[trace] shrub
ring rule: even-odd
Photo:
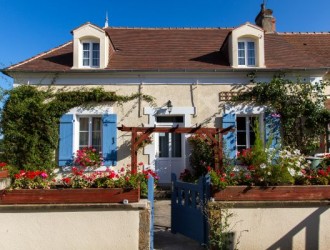
[[[215,161],[214,158],[213,150],[211,146],[204,135],[200,135],[196,134],[197,135],[192,135],[188,140],[189,144],[191,147],[191,153],[189,158],[190,162],[190,165],[193,171],[192,175],[193,175],[195,179],[197,179],[201,176],[207,174],[207,166],[214,166]]]

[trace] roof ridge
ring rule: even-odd
[[[220,30],[233,29],[236,27],[108,27],[103,29],[125,29],[130,30],[128,29],[139,30]]]
[[[66,43],[49,50],[44,52],[42,52],[28,59],[12,65],[7,68],[7,70],[11,70],[15,68],[16,67],[20,66],[34,60],[39,58],[43,56],[53,52],[66,46],[70,44],[71,43],[73,43],[73,41],[70,41]]]
[[[330,34],[330,31],[325,31],[327,32],[277,32],[277,34],[284,35],[282,34],[287,35],[307,35],[305,34],[311,35],[315,35],[313,34],[317,35],[322,34],[322,35],[324,34],[325,35]]]

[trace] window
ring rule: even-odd
[[[91,42],[83,42],[82,45],[82,63],[83,67],[99,67],[100,65],[100,45],[99,43]]]
[[[247,40],[238,41],[238,65],[241,66],[254,66],[256,65],[255,54],[255,42]]]
[[[237,129],[237,150],[240,151],[244,149],[250,148],[254,145],[255,139],[255,133],[253,129],[254,125],[257,120],[257,116],[238,116],[236,117]]]
[[[92,146],[94,148],[99,151],[102,151],[102,140],[101,142],[102,134],[102,124],[101,117],[80,117],[79,120],[79,149]]]

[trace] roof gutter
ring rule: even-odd
[[[82,74],[89,73],[221,73],[244,72],[266,72],[264,73],[271,72],[284,72],[303,71],[324,70],[328,72],[330,69],[329,67],[323,67],[321,68],[274,68],[270,69],[266,68],[241,68],[219,69],[161,69],[137,70],[133,69],[129,70],[114,70],[110,69],[94,70],[90,70],[86,69],[82,70],[55,71],[25,70],[7,70],[7,68],[0,70],[4,75],[10,76],[10,73],[69,73],[78,73]]]

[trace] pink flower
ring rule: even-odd
[[[43,172],[39,175],[44,179],[46,179],[48,176],[48,174],[44,172]]]

